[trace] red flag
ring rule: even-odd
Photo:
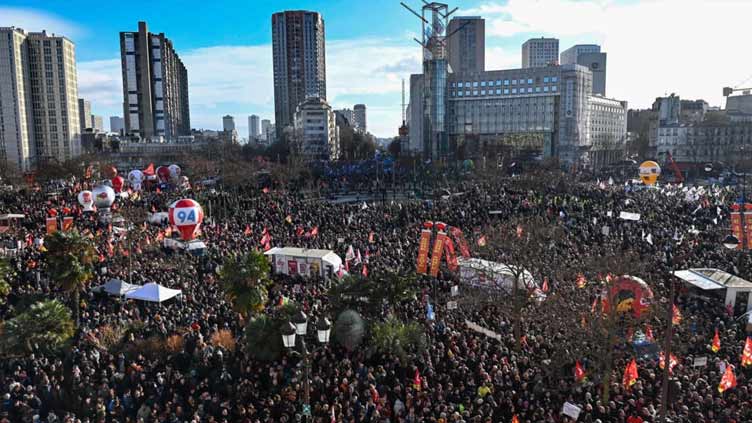
[[[542,292],[547,293],[548,293],[550,288],[549,287],[548,277],[544,277],[542,288]]]
[[[251,231],[250,225],[246,225],[244,232],[244,235],[247,236],[251,235],[252,233],[252,229]]]
[[[148,176],[152,176],[155,174],[154,165],[153,163],[150,163],[146,169],[142,172],[143,174]]]
[[[579,361],[576,361],[574,372],[574,376],[577,383],[582,382],[585,378],[585,372],[581,365]]]
[[[722,393],[729,389],[735,388],[737,385],[736,377],[733,371],[733,365],[727,365],[725,372],[722,378],[718,387],[719,393]]]
[[[482,235],[477,241],[478,246],[483,247],[485,247],[487,243],[486,236],[484,235]]]
[[[364,262],[362,269],[362,275],[363,277],[367,277],[368,275],[368,269],[366,264]]]
[[[630,389],[636,382],[638,378],[638,374],[636,360],[632,359],[630,363],[626,366],[623,377],[623,385],[626,389]]]
[[[416,390],[420,391],[422,386],[422,380],[418,369],[416,368],[413,381],[413,388]]]
[[[646,339],[650,341],[654,341],[654,337],[651,326],[648,324],[646,324],[646,329],[645,333]]]
[[[298,226],[296,229],[296,235],[299,237],[303,236],[305,231],[304,230],[301,226]],[[307,233],[306,235],[308,235]]]
[[[264,244],[264,251],[267,251],[271,249],[271,245],[270,242],[268,242]]]
[[[715,332],[715,334],[712,343],[711,350],[715,353],[716,353],[720,350],[721,346],[718,329],[716,327]]]
[[[514,414],[512,418],[511,423],[519,423],[519,420],[516,414]]]
[[[156,241],[159,242],[163,241],[164,239],[164,233],[161,229],[156,236]]]
[[[744,368],[752,364],[752,338],[747,337],[743,350],[741,358],[741,364]]]
[[[368,237],[369,243],[373,244],[375,242],[374,239],[374,233],[372,230],[369,234],[369,239]]]
[[[156,193],[159,194],[161,193],[161,189],[158,187],[156,187]]]
[[[674,325],[678,325],[681,323],[682,317],[681,313],[678,307],[674,304],[672,310],[672,322]]]
[[[316,237],[319,233],[319,231],[318,226],[315,226],[311,231],[310,235],[313,237]]]
[[[674,353],[670,354],[669,365],[669,371],[670,375],[672,373],[672,369],[678,364],[678,359],[672,354]],[[662,369],[666,368],[665,367],[665,356],[664,352],[661,352],[659,356],[659,367]]]
[[[268,187],[264,187],[262,190],[262,192],[266,194],[270,192],[268,191],[270,191]]]

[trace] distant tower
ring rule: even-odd
[[[230,115],[226,115],[224,116],[223,117],[223,130],[226,131],[231,131],[235,130],[235,126],[234,117]]]
[[[454,17],[449,22],[447,32],[456,34],[447,40],[447,59],[453,73],[476,73],[485,71],[485,20],[480,17]]]
[[[366,110],[366,104],[356,104],[353,108],[354,126],[356,129],[363,133],[367,133]]]
[[[522,46],[522,68],[532,68],[558,64],[559,56],[559,40],[555,38],[542,38],[528,39]]]

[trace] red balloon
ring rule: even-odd
[[[168,182],[170,179],[170,171],[168,167],[164,166],[160,166],[157,170],[157,175],[161,183],[162,182]]]
[[[199,203],[191,199],[181,199],[170,205],[168,214],[169,220],[171,225],[177,227],[181,234],[181,238],[185,241],[189,241],[193,239],[196,231],[200,226],[203,220],[203,211]]]
[[[112,186],[115,193],[120,193],[124,184],[124,178],[121,176],[117,176],[112,179]]]

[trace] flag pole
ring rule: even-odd
[[[669,266],[670,272],[668,276],[669,290],[669,300],[667,303],[667,331],[665,336],[664,353],[664,360],[666,364],[664,366],[661,396],[661,404],[659,422],[666,423],[667,419],[667,408],[669,388],[669,375],[671,367],[670,363],[671,351],[671,345],[673,334],[673,313],[675,290],[674,277],[674,262],[670,252],[668,252],[667,258]]]

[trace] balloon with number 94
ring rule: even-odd
[[[181,237],[184,241],[189,241],[193,239],[197,230],[200,226],[203,220],[203,211],[199,203],[191,199],[181,199],[170,205],[168,214],[170,223],[179,230]]]

